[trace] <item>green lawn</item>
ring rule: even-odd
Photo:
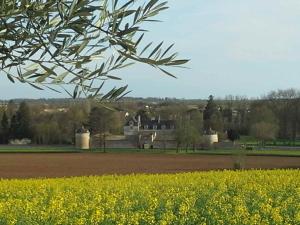
[[[164,149],[151,149],[147,150],[141,149],[107,149],[106,152],[109,153],[133,153],[162,154],[178,154],[182,155],[186,154],[191,155],[191,154],[200,155],[228,155],[245,154],[251,156],[251,155],[255,156],[259,155],[274,156],[299,156],[300,158],[300,150],[282,150],[278,149],[274,150],[256,150],[242,151],[235,149],[223,149],[201,150],[187,150],[189,151],[182,150],[178,152],[174,149],[162,150]],[[95,149],[91,152],[97,153],[101,153],[104,151],[100,149]]]
[[[0,153],[63,153],[76,152],[80,152],[77,150],[72,146],[17,146],[3,145],[1,146],[0,147]]]
[[[285,140],[280,139],[273,141],[268,141],[265,143],[267,147],[268,146],[300,146],[300,140],[296,140],[295,142],[289,140]],[[250,136],[241,136],[240,140],[238,140],[238,143],[243,144],[249,145],[251,146],[255,146],[259,145],[259,140]]]
[[[178,152],[174,149],[162,150],[164,149],[147,149],[149,150],[141,149],[106,149],[106,153],[129,153],[138,154],[142,153],[153,154],[181,154],[179,155],[187,154],[192,155],[190,154],[205,155],[234,155],[238,154],[255,155],[283,156],[300,156],[300,150],[284,150],[280,149],[272,150],[257,150],[241,151],[234,149],[223,149],[201,150],[187,150],[189,151],[182,150]],[[72,146],[19,146],[21,147],[16,146],[12,146],[6,145],[8,146],[0,146],[0,153],[77,153],[84,152],[99,153],[103,153],[103,149],[82,150],[81,151],[76,149]]]
[[[300,150],[279,150],[281,149],[275,150],[258,150],[242,151],[231,149],[227,150],[223,150],[221,149],[219,150],[208,150],[192,152],[189,154],[196,154],[215,155],[230,155],[243,154],[251,156],[261,155],[272,156],[300,156]]]

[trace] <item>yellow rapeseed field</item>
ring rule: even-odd
[[[236,224],[240,225],[245,224],[253,225],[258,224],[300,224],[300,170],[275,170],[273,171],[243,171],[203,172],[168,175],[139,175],[87,177],[56,179],[4,180],[0,180],[0,224],[50,224],[132,224],[222,224],[227,225]]]

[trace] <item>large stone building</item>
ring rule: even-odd
[[[175,129],[175,122],[172,120],[161,120],[160,117],[156,118],[150,118],[152,119],[138,115],[135,117],[129,118],[126,123],[124,127],[124,135],[127,140],[131,140],[136,142],[139,148],[176,148],[176,142],[174,133]]]
[[[138,114],[132,117],[128,116],[123,128],[123,135],[115,135],[107,134],[104,141],[104,144],[99,141],[101,139],[101,135],[94,135],[92,138],[92,147],[101,147],[105,146],[107,148],[129,148],[162,149],[173,149],[177,148],[176,133],[176,125],[174,120],[161,120],[160,117],[161,116],[150,118],[144,114]],[[210,146],[218,142],[218,133],[210,133],[205,135],[204,136],[204,141],[208,143],[201,143],[196,147]]]

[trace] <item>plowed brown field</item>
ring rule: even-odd
[[[223,169],[232,169],[235,159],[233,156],[192,155],[145,154],[115,153],[109,153],[105,154],[99,153],[51,153],[47,154],[43,153],[4,153],[0,155],[0,178],[25,178],[48,177],[61,177],[115,174],[148,173],[172,173],[192,171],[214,170]],[[263,156],[246,156],[246,168],[268,169],[281,168],[300,168],[300,157],[285,157]]]

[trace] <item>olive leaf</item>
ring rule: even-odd
[[[20,81],[40,90],[47,88],[57,92],[57,88],[61,88],[71,97],[76,98],[82,95],[106,100],[117,100],[128,93],[127,86],[116,87],[103,94],[104,80],[111,79],[117,81],[121,79],[119,74],[115,75],[117,70],[140,63],[152,66],[165,74],[176,77],[167,70],[168,67],[176,67],[186,64],[188,60],[178,58],[177,52],[171,52],[174,44],[165,47],[163,41],[157,44],[144,42],[145,31],[145,23],[157,22],[156,15],[168,8],[167,1],[159,0],[126,0],[122,1],[116,0],[58,0],[1,0],[0,5],[0,71],[5,74],[11,82]],[[69,93],[70,88],[65,86],[73,86],[73,93]]]

